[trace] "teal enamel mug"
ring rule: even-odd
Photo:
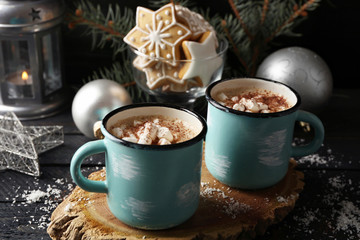
[[[232,187],[247,189],[257,189],[269,187],[277,183],[286,175],[290,158],[308,155],[315,152],[321,146],[324,136],[324,128],[320,119],[311,113],[299,110],[301,102],[300,96],[296,91],[280,82],[257,78],[238,78],[213,82],[206,90],[206,98],[208,102],[207,122],[208,128],[205,144],[205,162],[210,173],[221,182]],[[259,113],[236,110],[221,103],[216,97],[225,92],[237,89],[242,91],[251,90],[270,92],[279,96],[283,96],[289,107],[285,110],[268,113]],[[315,131],[314,137],[310,143],[304,146],[293,146],[293,139],[295,121],[302,121],[310,124]]]
[[[102,121],[101,130],[105,139],[88,142],[80,147],[73,156],[70,169],[73,180],[78,186],[87,191],[91,192],[106,193],[108,206],[113,215],[126,224],[136,228],[156,230],[170,228],[180,224],[190,218],[198,207],[200,192],[201,167],[203,147],[203,142],[207,129],[206,121],[199,115],[186,109],[166,104],[145,103],[125,106],[117,109],[107,114]],[[120,121],[139,116],[162,116],[180,120],[188,124],[194,132],[193,138],[181,142],[167,145],[146,145],[124,140],[116,137],[110,133],[110,128]],[[81,172],[82,161],[87,157],[101,152],[105,152],[106,181],[88,180]]]

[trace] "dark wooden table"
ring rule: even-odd
[[[256,239],[360,239],[360,100],[360,89],[335,89],[329,104],[318,115],[324,123],[326,134],[323,146],[316,153],[304,158],[299,159],[298,169],[304,173],[306,184],[294,209],[282,222],[269,228],[265,235]],[[33,121],[23,121],[23,125],[63,125],[65,135],[63,145],[40,155],[40,164],[41,176],[37,178],[9,170],[0,173],[0,239],[50,239],[46,231],[51,213],[62,200],[75,186],[70,176],[69,165],[72,156],[76,149],[89,140],[78,131],[73,122],[70,109],[50,118]],[[83,165],[84,175],[102,168],[104,164],[104,156],[100,154],[86,160]],[[37,202],[27,202],[26,197],[36,190],[40,190],[48,194]]]

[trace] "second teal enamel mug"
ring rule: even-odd
[[[119,108],[106,115],[102,122],[101,130],[105,138],[101,140],[91,141],[79,148],[74,155],[71,162],[71,174],[76,184],[86,191],[106,193],[108,206],[113,215],[123,222],[134,227],[144,229],[164,229],[173,227],[180,224],[190,218],[198,207],[200,192],[201,162],[202,162],[203,142],[207,129],[206,121],[197,114],[188,110],[174,106],[154,103],[155,104],[135,104]],[[167,145],[148,145],[131,142],[115,137],[109,132],[110,128],[120,120],[126,119],[138,116],[147,116],[152,115],[171,117],[190,124],[195,132],[195,137],[183,142]],[[81,172],[81,163],[87,157],[100,152],[105,152],[106,181],[95,181],[87,179]]]
[[[324,136],[324,128],[322,122],[314,114],[300,110],[301,99],[298,93],[290,87],[278,82],[257,78],[239,78],[235,79],[225,80],[212,83],[206,90],[206,96],[208,103],[207,123],[208,127],[205,144],[205,162],[210,173],[218,180],[229,186],[246,189],[256,189],[268,187],[277,183],[287,174],[289,158],[307,155],[313,153],[321,146]],[[247,89],[260,89],[284,96],[290,106],[287,110],[270,113],[257,113],[240,111],[227,107],[215,100],[215,96],[225,91],[242,88]],[[315,131],[314,139],[307,146],[292,146],[295,121],[308,122]]]

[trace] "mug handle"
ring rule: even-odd
[[[88,156],[106,151],[106,147],[103,140],[97,140],[95,141],[87,142],[76,151],[72,158],[70,168],[70,172],[73,179],[76,184],[81,188],[87,191],[92,192],[103,193],[107,193],[107,185],[105,181],[98,181],[90,180],[82,175],[81,170],[81,165],[84,159]]]
[[[297,121],[301,121],[309,123],[314,129],[315,130],[315,134],[313,140],[308,144],[304,146],[293,146],[292,148],[292,152],[291,156],[295,157],[299,157],[311,154],[317,151],[320,147],[323,142],[324,138],[324,127],[320,119],[312,113],[300,110],[299,109],[298,114],[298,115],[296,119]]]

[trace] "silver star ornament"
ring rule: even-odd
[[[40,176],[38,155],[48,150],[58,146],[64,143],[63,126],[23,126],[17,117],[12,111],[0,116],[0,170],[10,169],[34,176]]]

